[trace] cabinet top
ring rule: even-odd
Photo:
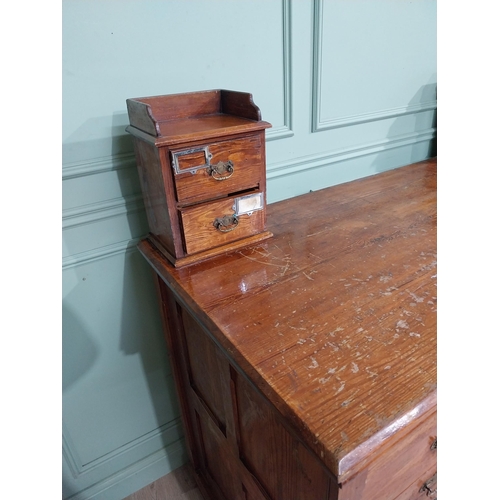
[[[131,134],[154,143],[158,146],[177,144],[190,141],[211,139],[230,134],[235,134],[264,129],[271,126],[268,122],[262,121],[260,109],[254,104],[252,94],[243,92],[220,89],[215,90],[129,99],[126,101],[130,124],[126,130]]]
[[[351,470],[387,438],[436,405],[436,180],[437,160],[433,159],[268,205],[268,226],[275,236],[263,243],[184,268],[174,269],[147,239],[139,244],[141,252],[178,298],[198,319],[212,338],[293,426],[305,441],[335,474],[342,475]]]

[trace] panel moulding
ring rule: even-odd
[[[63,211],[62,218],[62,229],[72,228],[82,224],[97,222],[104,219],[144,210],[142,195],[138,194],[104,201],[88,205],[84,205]],[[291,0],[282,0],[283,79],[284,83],[283,91],[284,95],[284,125],[266,130],[266,140],[270,141],[293,136],[292,124],[291,67]],[[123,170],[129,168],[136,168],[136,161],[134,153],[124,154],[97,158],[90,160],[65,164],[62,169],[62,181],[92,175],[96,175],[113,171]]]
[[[432,110],[437,108],[437,102],[436,100],[409,106],[393,108],[370,113],[349,116],[340,118],[314,122],[313,127],[313,132],[317,132],[341,127],[359,124],[367,122],[392,118]]]
[[[270,180],[304,171],[322,167],[332,164],[368,155],[375,154],[397,148],[411,145],[426,141],[430,141],[436,137],[436,128],[431,128],[420,132],[405,134],[389,139],[385,139],[360,146],[342,149],[325,153],[312,155],[283,162],[275,163],[268,165],[267,175],[267,179]]]
[[[322,66],[323,12],[323,0],[314,0],[313,9],[313,58],[312,81],[312,100],[311,104],[312,118],[312,123],[311,132],[314,133],[346,126],[355,125],[372,121],[381,120],[432,110],[437,108],[437,100],[432,100],[413,105],[397,107],[379,110],[372,112],[345,116],[333,119],[321,120],[321,84]]]
[[[63,165],[62,172],[62,179],[63,181],[71,179],[113,171],[122,170],[128,168],[136,167],[136,162],[134,153],[125,153],[127,154],[116,155],[105,157],[101,157],[85,161],[69,163]]]
[[[62,262],[62,270],[65,271],[74,267],[90,263],[94,261],[115,256],[120,254],[137,251],[137,245],[141,239],[147,235],[144,235],[138,238],[130,239],[115,243],[111,245],[102,246],[95,249],[63,257]]]
[[[183,437],[164,448],[149,455],[129,466],[102,480],[97,482],[73,495],[65,498],[64,500],[103,500],[112,498],[117,499],[129,494],[132,491],[145,486],[151,482],[152,478],[157,479],[163,475],[175,469],[187,461],[184,439]],[[161,466],[159,474],[153,471]],[[166,466],[167,470],[161,470],[165,468]]]
[[[291,0],[282,0],[282,29],[283,51],[283,76],[284,114],[283,119],[284,125],[266,130],[266,139],[269,141],[293,136],[292,123],[292,85],[291,62],[291,48],[292,44],[291,35]]]
[[[131,453],[135,449],[151,440],[161,436],[164,438],[170,438],[170,442],[173,443],[179,440],[183,434],[180,416],[171,421],[151,431],[112,451],[101,457],[97,458],[86,464],[83,464],[73,443],[68,431],[63,424],[63,435],[62,439],[63,445],[63,454],[72,473],[75,478],[88,473],[97,468],[115,460],[120,456]]]
[[[137,194],[108,200],[87,205],[82,205],[75,208],[63,210],[62,221],[62,226],[63,230],[85,224],[92,223],[109,218],[120,216],[144,210],[143,195]]]
[[[432,140],[436,137],[436,128],[431,128],[420,132],[402,135],[389,139],[385,139],[360,146],[342,149],[325,153],[317,154],[267,165],[267,179],[272,180],[284,176],[295,174],[305,170],[317,168],[363,156],[374,154],[393,149]],[[145,235],[138,238],[123,241],[101,247],[85,252],[64,257],[62,261],[62,268],[65,270],[100,259],[109,257],[126,252],[135,251],[138,243]],[[114,215],[104,211],[92,215],[94,221]],[[119,216],[127,213],[127,203],[123,202]],[[82,220],[87,216],[83,209],[78,215]],[[110,205],[110,210],[116,210],[116,206]],[[73,216],[79,212],[75,209]]]
[[[282,14],[283,68],[283,93],[284,97],[283,108],[283,125],[266,130],[266,140],[270,141],[290,137],[294,135],[292,128],[292,85],[291,62],[291,50],[292,45],[291,34],[291,0],[282,0]],[[136,167],[135,154],[132,152],[123,154],[97,158],[79,162],[75,162],[64,164],[62,170],[62,181],[76,178],[129,168]]]

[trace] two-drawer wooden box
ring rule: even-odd
[[[225,90],[209,91],[141,98],[127,100],[130,125],[126,130],[134,136],[134,145],[152,240],[170,262],[179,267],[268,238],[272,234],[265,230],[266,212],[265,128],[272,126],[261,119],[260,109],[253,103],[251,94]]]

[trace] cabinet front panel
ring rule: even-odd
[[[230,452],[229,443],[226,439],[221,436],[219,432],[210,419],[203,418],[199,413],[195,411],[195,415],[197,431],[199,438],[200,451],[202,458],[203,467],[202,474],[212,490],[221,500],[236,500],[243,499],[244,492],[237,469],[237,462]]]
[[[226,217],[232,217],[235,213],[235,198],[230,198],[219,201],[195,206],[180,211],[184,235],[186,254],[192,254],[238,240],[248,236],[258,234],[264,230],[264,209],[257,210],[250,214],[243,214],[237,217],[237,221],[230,223],[226,226],[222,226],[218,230],[215,224],[216,220],[220,220]]]
[[[436,468],[434,467],[424,474],[417,480],[412,483],[404,492],[397,496],[396,500],[437,500],[437,477]]]
[[[260,187],[262,177],[265,171],[265,158],[260,135],[256,135],[246,138],[219,142],[204,146],[180,149],[171,151],[171,158],[177,197],[178,202],[184,204],[211,200],[246,190]]]
[[[264,400],[242,377],[238,376],[235,382],[240,458],[242,462],[264,489],[271,500],[325,500],[329,498],[329,478],[317,459],[297,440],[292,436],[279,420],[276,414]]]
[[[180,317],[186,353],[186,379],[190,382],[186,392],[190,416],[188,424],[191,430],[195,466],[205,486],[215,498],[225,500],[337,500],[336,492],[337,484],[332,476],[332,481],[318,459],[309,452],[284,426],[276,412],[255,389],[230,363],[223,353],[187,311],[180,306]]]

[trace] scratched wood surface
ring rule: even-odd
[[[173,269],[147,240],[139,248],[166,283],[205,326],[214,340],[295,428],[307,444],[339,478],[361,462],[384,440],[436,405],[436,163],[434,159],[273,204],[268,207],[268,228],[275,236],[266,242],[181,269]]]

